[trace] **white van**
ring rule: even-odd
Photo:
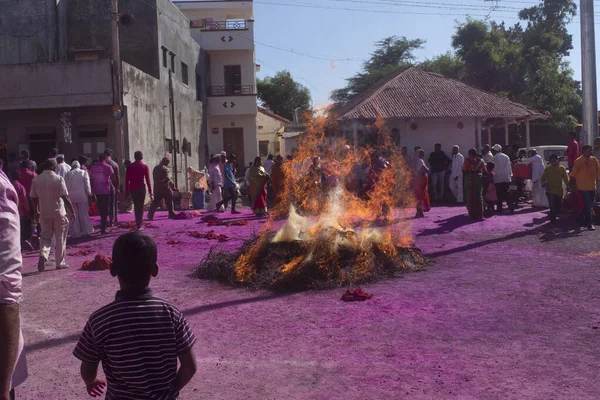
[[[554,154],[559,157],[560,164],[566,168],[568,167],[567,163],[567,159],[564,152],[568,149],[566,145],[545,145],[543,146],[532,146],[531,149],[536,149],[538,153],[544,161],[547,166],[550,161],[550,156]],[[518,150],[526,151],[525,147]]]

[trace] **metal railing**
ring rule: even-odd
[[[209,89],[209,96],[213,96],[248,95],[256,94],[255,90],[255,86],[251,85],[233,85],[229,86],[211,86]]]
[[[205,24],[202,30],[207,31],[227,31],[244,30],[248,30],[248,25],[247,21],[243,20],[230,20],[228,21],[205,21]]]

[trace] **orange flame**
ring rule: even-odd
[[[401,219],[403,209],[414,206],[415,202],[410,185],[411,175],[399,148],[391,141],[384,118],[378,118],[369,128],[368,138],[371,144],[354,149],[348,146],[348,139],[338,134],[338,126],[334,113],[329,110],[322,115],[305,117],[305,133],[298,142],[298,149],[292,161],[284,162],[285,189],[280,202],[271,212],[271,217],[265,226],[257,243],[251,250],[238,259],[235,267],[239,282],[248,282],[253,276],[260,251],[269,239],[273,224],[277,218],[287,215],[289,219],[283,229],[293,229],[295,238],[283,234],[288,240],[305,240],[308,244],[305,255],[295,258],[280,268],[283,274],[293,274],[307,260],[318,258],[319,267],[332,276],[345,277],[339,279],[350,282],[366,276],[374,266],[372,253],[376,250],[395,256],[398,247],[410,247],[413,241],[410,223]],[[341,273],[338,260],[340,248],[345,246],[361,250],[352,271]],[[376,159],[372,154],[382,154],[389,163],[386,168],[379,170],[381,159]],[[371,171],[363,177],[360,172],[363,168]]]

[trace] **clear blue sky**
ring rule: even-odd
[[[316,107],[326,104],[331,90],[345,86],[344,79],[351,76],[361,68],[361,61],[368,57],[373,48],[373,43],[384,37],[394,35],[427,40],[424,49],[416,54],[422,60],[451,50],[451,39],[457,22],[464,21],[468,15],[481,20],[488,15],[496,21],[505,20],[509,25],[518,22],[517,14],[520,9],[537,4],[537,0],[500,0],[496,2],[481,0],[255,0],[255,35],[257,58],[262,67],[259,77],[273,75],[277,70],[288,69],[296,79],[310,89]],[[578,15],[569,27],[574,39],[574,48],[569,59],[577,80],[581,77],[579,21]],[[595,1],[597,24],[600,24],[600,1]],[[335,61],[331,59],[351,59]],[[597,51],[600,55],[600,45]]]

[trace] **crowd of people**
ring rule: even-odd
[[[32,237],[37,230],[40,252],[38,263],[38,271],[44,271],[49,262],[50,251],[54,249],[56,269],[66,268],[65,253],[67,236],[74,238],[89,237],[95,231],[90,219],[90,210],[96,210],[100,216],[100,233],[105,235],[107,227],[118,225],[119,195],[123,191],[123,198],[131,198],[134,208],[136,229],[142,229],[142,221],[147,192],[152,200],[147,218],[151,221],[157,208],[164,203],[169,212],[169,218],[174,218],[173,203],[173,195],[174,185],[170,178],[169,159],[165,157],[153,170],[153,186],[151,183],[149,169],[143,162],[143,153],[138,151],[134,154],[135,162],[125,162],[121,168],[112,158],[112,151],[108,149],[92,162],[84,155],[72,160],[70,165],[66,163],[63,155],[58,153],[56,149],[51,149],[47,160],[38,166],[30,157],[27,151],[22,151],[20,160],[15,160],[15,155],[11,153],[6,170],[19,200],[20,234],[20,245],[22,250],[33,250]]]
[[[560,163],[562,158],[557,154],[550,155],[548,167],[538,151],[532,148],[527,153],[514,144],[505,153],[501,145],[484,145],[480,151],[473,148],[469,150],[466,157],[461,154],[459,146],[453,147],[451,156],[446,155],[440,144],[436,144],[426,163],[424,150],[419,147],[415,147],[413,156],[409,161],[413,176],[413,188],[416,200],[416,217],[421,218],[431,207],[431,203],[449,202],[445,187],[451,191],[450,201],[458,204],[465,203],[470,219],[479,221],[494,214],[504,212],[504,203],[510,211],[514,211],[523,192],[527,178],[531,181],[531,194],[533,207],[549,208],[550,223],[555,224],[565,201],[574,202],[579,205],[574,208],[579,212],[577,220],[580,226],[591,230],[595,230],[592,218],[594,203],[599,194],[597,182],[600,177],[599,161],[600,153],[600,138],[596,139],[593,147],[588,145],[582,147],[580,151],[575,132],[569,132],[570,140],[564,155],[564,160],[568,162],[569,173]],[[528,176],[516,173],[524,168]]]
[[[150,282],[159,272],[156,243],[149,237],[138,231],[120,236],[113,245],[111,275],[118,278],[119,288],[115,301],[92,313],[72,354],[81,362],[80,373],[87,392],[92,397],[102,396],[106,390],[106,398],[122,398],[135,399],[150,398],[175,399],[198,370],[193,347],[197,339],[182,314],[177,308],[151,295]],[[20,244],[22,196],[0,168],[0,400],[15,400],[15,389],[27,379],[28,374],[21,328],[20,303],[23,297],[22,276],[23,263]],[[31,194],[35,209],[40,209],[44,252],[48,251],[50,240],[48,232],[54,232],[57,239],[57,250],[68,224],[64,208],[73,216],[77,211],[71,204],[64,179],[59,174],[55,160],[43,162],[41,174],[33,179]],[[84,176],[79,165],[74,162],[70,173],[79,169],[78,177]],[[98,376],[98,367],[101,362],[106,381]],[[85,192],[78,193],[70,192],[73,199]],[[46,200],[54,197],[53,203]]]

